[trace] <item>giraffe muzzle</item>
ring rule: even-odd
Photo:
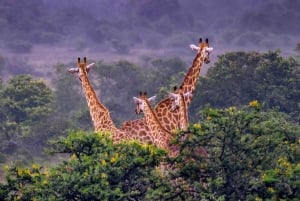
[[[210,63],[210,60],[207,58],[205,58],[204,61],[206,64]]]
[[[141,111],[142,110],[136,109],[135,108],[135,113],[138,115],[140,115]]]

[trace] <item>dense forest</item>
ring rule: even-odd
[[[299,27],[295,26],[300,19],[300,2],[295,0],[242,2],[235,0],[229,0],[225,3],[213,1],[206,2],[186,0],[167,0],[119,1],[112,4],[110,0],[96,1],[20,0],[16,1],[4,0],[0,6],[0,43],[0,200],[295,200],[300,200],[300,54]],[[107,133],[95,133],[81,83],[77,76],[66,72],[71,67],[75,67],[77,56],[87,56],[89,63],[95,63],[88,76],[102,102],[109,110],[114,123],[119,126],[126,120],[141,118],[134,113],[132,97],[145,90],[152,95],[156,94],[158,101],[162,100],[173,87],[180,85],[196,53],[187,50],[188,44],[196,42],[200,35],[208,36],[214,49],[212,63],[203,65],[208,71],[200,75],[189,110],[189,126],[186,131],[176,130],[172,143],[180,149],[178,157],[169,156],[163,149],[133,141],[116,144],[112,142]],[[53,50],[51,54],[39,55],[44,49]],[[63,57],[57,47],[66,48]],[[158,56],[164,48],[166,52]]]

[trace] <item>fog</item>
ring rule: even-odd
[[[197,43],[199,37],[209,38],[210,44],[214,47],[213,60],[216,60],[216,56],[225,52],[241,50],[267,51],[280,49],[284,56],[293,55],[296,44],[300,42],[299,38],[300,30],[300,0],[229,0],[223,1],[211,0],[207,1],[193,0],[121,0],[117,1],[105,0],[41,0],[2,0],[0,6],[0,37],[1,43],[0,55],[10,63],[14,62],[25,63],[39,68],[39,73],[47,72],[50,66],[57,63],[63,63],[74,62],[78,56],[85,56],[94,60],[114,61],[122,59],[138,62],[147,57],[154,57],[163,58],[178,57],[190,64],[193,58],[194,53],[188,49],[188,44]]]

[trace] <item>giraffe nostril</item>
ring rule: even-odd
[[[137,109],[135,109],[135,112],[138,116],[141,112],[141,111]]]

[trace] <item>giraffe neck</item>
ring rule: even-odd
[[[154,111],[162,127],[169,131],[172,131],[178,129],[180,125],[179,124],[179,112],[178,110],[172,111],[171,110],[172,101],[171,98],[166,98],[158,103],[154,109]]]
[[[162,127],[162,126],[159,122],[148,101],[146,101],[146,105],[144,109],[144,113],[147,125],[150,127],[150,131],[152,132],[152,136],[153,138],[154,144],[158,145],[159,147],[168,149],[171,136],[171,133]]]
[[[185,93],[189,91],[194,91],[198,80],[202,65],[203,61],[202,49],[197,54],[193,61],[192,65],[188,71],[181,86],[182,86],[183,92]],[[185,102],[187,108],[191,101],[191,97],[187,97],[186,101]]]
[[[186,106],[184,97],[185,98],[183,94],[179,94],[180,96],[180,100],[181,98],[180,102],[179,113],[180,129],[182,130],[186,130],[188,126],[188,116]]]
[[[170,133],[162,127],[159,121],[151,107],[148,101],[146,101],[146,107],[144,108],[144,112],[146,120],[148,124],[148,125],[152,125],[150,126],[152,130],[158,130],[165,133]]]
[[[95,131],[99,131],[114,132],[116,131],[116,128],[111,119],[110,116],[109,112],[105,106],[100,103],[92,86],[87,76],[87,73],[83,71],[83,73],[81,70],[79,75],[81,80],[81,81],[83,89],[84,89],[85,95],[90,112],[91,117],[94,125]]]

